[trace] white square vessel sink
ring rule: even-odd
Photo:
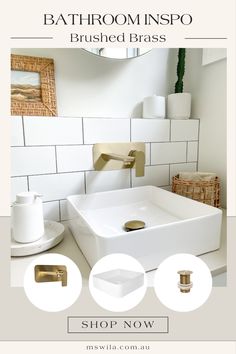
[[[93,276],[93,283],[94,287],[104,292],[109,295],[116,297],[123,297],[128,294],[143,286],[144,282],[144,273],[137,272],[121,269],[115,269],[110,271],[94,275]]]
[[[76,241],[91,267],[102,257],[112,253],[122,253],[130,255],[140,261],[146,271],[154,269],[168,256],[178,253],[189,253],[195,255],[200,255],[218,249],[220,245],[222,211],[217,208],[192,200],[153,186],[139,187],[105,192],[82,195],[75,195],[67,197],[67,204],[70,228]],[[124,225],[128,220],[143,220],[146,228],[130,232],[125,232]]]

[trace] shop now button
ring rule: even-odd
[[[166,316],[137,317],[133,316],[123,317],[89,317],[73,316],[68,318],[68,324],[67,329],[68,333],[168,333],[169,323],[169,318]]]

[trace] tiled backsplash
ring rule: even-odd
[[[11,118],[12,130],[12,198],[14,202],[16,193],[28,190],[34,190],[43,194],[45,218],[53,220],[67,220],[65,199],[68,195],[88,193],[144,185],[153,185],[163,187],[168,189],[171,183],[171,177],[175,175],[180,171],[196,171],[198,158],[199,120],[122,119],[104,118],[72,118],[50,117],[15,117]],[[92,157],[92,148],[94,143],[107,142],[128,142],[131,141],[142,141],[146,143],[146,157],[145,176],[136,178],[134,170],[94,171]]]

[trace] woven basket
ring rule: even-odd
[[[193,181],[189,180],[179,179],[179,175],[177,175],[172,178],[172,192],[191,199],[213,206],[219,208],[220,206],[220,181],[218,177],[215,177],[215,179],[210,181]]]

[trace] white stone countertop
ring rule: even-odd
[[[83,279],[83,284],[87,284],[89,276],[90,271],[90,267],[87,262],[76,243],[69,229],[68,230],[67,222],[62,222],[65,226],[65,235],[63,240],[60,244],[49,250],[43,253],[56,253],[64,255],[68,257],[74,261],[77,265],[82,275]],[[226,234],[226,213],[224,210],[223,217],[222,229],[221,238],[221,246],[219,250],[205,254],[199,257],[206,263],[210,269],[213,277],[226,272],[227,257]],[[35,258],[40,256],[42,254],[31,255],[33,256],[21,257],[11,257],[11,286],[16,287],[23,287],[23,282],[24,274],[27,267]],[[148,286],[152,286],[155,270],[153,271],[147,272],[148,282]]]

